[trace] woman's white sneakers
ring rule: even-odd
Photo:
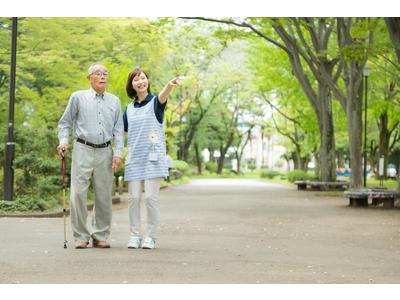
[[[141,246],[142,249],[154,249],[155,245],[155,243],[154,239],[148,237],[144,239]]]
[[[138,249],[140,247],[141,243],[141,239],[138,237],[131,237],[129,241],[127,247],[131,249]]]
[[[143,240],[143,241],[138,237],[131,237],[127,245],[128,248],[132,249],[136,249],[140,248],[145,249],[154,249],[155,247],[155,240],[151,238],[148,237]]]

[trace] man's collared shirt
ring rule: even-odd
[[[95,91],[92,89],[74,92],[71,96],[65,112],[59,122],[58,128],[59,132],[58,135],[60,143],[69,144],[69,139],[70,129],[74,127],[74,135],[75,139],[79,138],[94,144],[102,144],[114,139],[114,157],[122,157],[122,151],[124,144],[123,125],[120,100],[115,96],[106,92],[102,95],[97,95]]]

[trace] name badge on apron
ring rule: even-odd
[[[158,155],[156,151],[156,144],[158,144],[158,138],[157,133],[153,131],[154,132],[150,132],[149,136],[149,140],[150,140],[152,144],[150,153],[149,154],[149,161],[157,161],[158,159]]]
[[[149,155],[149,161],[156,161],[158,160],[158,156],[156,152],[150,152]]]

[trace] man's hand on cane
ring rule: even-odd
[[[68,144],[59,144],[61,145],[57,146],[57,152],[60,158],[63,158],[67,152],[68,146]]]

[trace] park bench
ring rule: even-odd
[[[387,190],[380,188],[373,188],[371,189],[365,189],[349,190],[344,192],[344,195],[349,198],[349,205],[355,207],[360,206],[364,207],[368,206],[368,199],[372,199],[372,205],[376,206],[382,202],[384,208],[394,208],[394,201],[400,196],[399,192],[392,190]]]
[[[301,180],[293,182],[297,185],[298,190],[306,190],[307,188],[307,181],[303,180]]]
[[[299,191],[300,190],[307,190],[308,185],[309,186],[311,190],[343,190],[348,188],[350,183],[347,181],[334,181],[330,182],[324,181],[318,181],[300,180],[302,181],[297,181],[293,182],[297,185]]]

